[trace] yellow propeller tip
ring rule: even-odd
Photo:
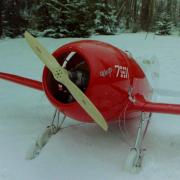
[[[102,127],[104,131],[108,131],[108,125],[107,124],[103,127]]]
[[[24,36],[28,35],[29,33],[30,32],[26,31],[24,32]]]

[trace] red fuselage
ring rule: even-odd
[[[60,65],[65,61],[65,57],[71,52],[76,52],[77,56],[71,59],[70,63],[65,67],[69,70],[81,61],[85,61],[88,66],[88,68],[90,75],[88,86],[85,93],[100,111],[106,120],[107,121],[115,121],[119,119],[125,108],[128,104],[127,114],[127,118],[130,118],[134,116],[137,116],[137,112],[134,108],[130,106],[129,95],[128,93],[131,88],[133,97],[136,94],[140,94],[147,98],[151,97],[152,91],[146,78],[144,73],[132,57],[130,57],[125,53],[119,49],[109,44],[97,41],[87,40],[89,41],[81,41],[68,44],[56,50],[53,54],[59,61]],[[53,79],[52,75],[46,67],[43,73],[43,86],[46,94],[51,103],[60,110],[64,112],[68,116],[72,118],[80,121],[91,122],[91,118],[87,114],[80,106],[77,102],[67,103],[63,103],[56,99],[56,95],[54,95],[54,90],[58,87],[53,85],[52,84]]]

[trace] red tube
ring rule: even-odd
[[[38,90],[43,91],[43,87],[41,82],[34,80],[26,78],[11,74],[5,73],[0,72],[0,78],[6,80],[19,84],[32,88]]]
[[[139,95],[135,97],[137,98],[136,99],[135,108],[142,111],[147,112],[163,113],[170,114],[178,114],[176,115],[180,114],[180,104],[171,104],[159,103],[149,102],[145,100],[143,96]]]

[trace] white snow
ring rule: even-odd
[[[54,109],[48,101],[43,93],[4,81],[0,79],[0,180],[63,180],[105,180],[134,179],[132,180],[151,179],[169,179],[174,180],[179,178],[180,174],[180,116],[159,114],[153,114],[152,120],[144,144],[147,150],[143,162],[143,167],[140,173],[136,174],[130,174],[123,170],[123,164],[128,153],[129,147],[121,138],[119,129],[117,125],[111,125],[109,132],[105,133],[100,128],[93,124],[84,124],[80,126],[65,129],[52,137],[42,151],[39,157],[30,161],[24,159],[29,148],[35,141],[51,120]],[[145,40],[146,33],[139,33],[137,34],[124,34],[113,36],[95,36],[90,39],[101,40],[113,44],[118,47],[131,52],[136,57],[143,57],[150,58],[155,55],[159,60],[160,68],[159,89],[180,91],[180,37],[176,36],[156,36],[149,34]],[[44,67],[28,46],[24,39],[12,39],[0,40],[0,72],[7,72],[16,74],[35,79],[41,80],[42,68]],[[72,38],[60,39],[41,38],[39,39],[47,48],[51,52],[60,46],[66,43],[77,40]],[[176,97],[157,95],[157,101],[173,103],[180,103],[180,95]],[[68,119],[66,125],[74,124],[79,122]],[[132,143],[134,138],[131,136],[128,141]]]

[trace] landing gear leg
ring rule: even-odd
[[[147,113],[142,112],[141,117],[138,128],[135,142],[133,147],[131,148],[125,163],[125,169],[130,172],[133,173],[137,172],[141,167],[142,165],[142,161],[144,154],[145,149],[142,147],[142,143],[147,131],[148,127],[151,117],[152,114],[150,112],[147,117]]]
[[[50,129],[51,133],[51,134],[55,134],[61,130],[62,128],[62,126],[66,118],[66,115],[56,109],[53,116],[53,121],[52,119],[51,125],[47,126],[47,129]],[[60,116],[62,113],[63,115],[63,116],[61,119]],[[57,119],[57,124],[55,124],[55,120]]]
[[[54,135],[59,132],[62,128],[62,126],[66,118],[66,117],[67,116],[60,112],[56,109],[53,116],[53,119],[50,125],[46,127],[46,128],[42,134],[38,137],[35,143],[29,150],[26,156],[26,159],[30,160],[36,158],[40,153],[42,149],[47,143],[51,137],[53,135]],[[60,117],[61,114],[63,114],[63,117],[61,118]],[[57,120],[57,122],[55,125],[55,120]],[[61,120],[61,122],[60,123],[60,118]]]

